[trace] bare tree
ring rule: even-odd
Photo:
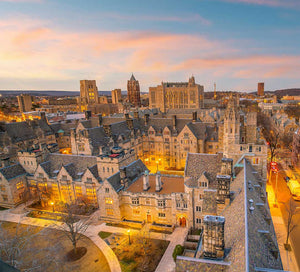
[[[84,234],[89,226],[90,222],[89,218],[79,218],[78,214],[82,214],[81,213],[80,209],[83,209],[77,205],[71,204],[66,204],[64,209],[64,213],[61,215],[62,221],[65,224],[58,226],[58,229],[62,230],[65,235],[71,242],[73,247],[73,251],[76,256],[77,252],[77,245],[78,241],[83,239],[85,237]]]
[[[300,213],[300,210],[299,210],[297,205],[293,199],[294,198],[290,198],[289,201],[285,202],[284,203],[287,213],[287,235],[285,245],[284,245],[286,249],[290,248],[288,241],[290,235],[297,225],[297,224],[299,220],[296,222],[294,220],[294,216]]]

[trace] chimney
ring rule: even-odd
[[[137,111],[134,112],[134,117],[135,119],[139,119],[139,112]]]
[[[172,121],[173,129],[176,129],[176,115],[173,115],[172,117]]]
[[[223,157],[225,158],[222,158],[221,173],[223,175],[228,175],[232,176],[233,174],[233,159],[227,158]]]
[[[144,117],[145,121],[145,125],[148,125],[149,121],[149,114],[145,114]]]
[[[204,258],[220,259],[224,258],[224,250],[225,246],[224,237],[224,232],[225,218],[221,216],[217,216],[207,215],[204,217],[203,226],[203,252]]]
[[[126,122],[129,129],[132,130],[133,128],[133,119],[126,119]]]
[[[220,204],[225,204],[225,200],[230,198],[230,186],[231,176],[229,175],[217,175],[217,203]]]
[[[123,187],[126,188],[128,184],[126,172],[126,167],[121,167],[120,170],[120,181],[121,185],[125,186]]]
[[[103,121],[102,114],[97,114],[98,120],[98,126],[101,126]]]
[[[85,119],[88,120],[89,120],[92,114],[91,111],[85,111]]]
[[[111,131],[111,125],[110,124],[106,124],[104,125],[103,126],[104,130],[108,137],[111,137],[112,132]]]
[[[146,191],[150,188],[149,181],[149,172],[150,171],[146,170],[143,176],[143,190]]]
[[[197,111],[196,111],[192,113],[192,121],[195,122],[197,121]]]
[[[156,192],[157,192],[161,191],[162,187],[161,176],[160,172],[157,172],[155,177],[156,179],[156,190],[155,188]]]

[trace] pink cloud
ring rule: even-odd
[[[298,0],[223,0],[221,1],[236,3],[243,3],[255,5],[262,5],[274,7],[287,7],[289,8],[300,7],[300,4]]]

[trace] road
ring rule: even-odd
[[[289,189],[284,179],[286,175],[285,171],[282,168],[280,164],[279,165],[279,169],[277,183],[277,198],[285,224],[287,223],[287,218],[288,214],[287,210],[286,205],[292,197]],[[297,261],[298,267],[300,267],[300,212],[294,216],[293,219],[293,223],[297,225],[291,233],[290,235],[290,239],[294,249],[295,256]],[[272,186],[275,193],[276,190],[276,174],[272,174],[271,181],[272,179]],[[294,201],[297,206],[300,210],[300,202],[292,200],[293,201]]]

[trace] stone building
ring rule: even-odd
[[[260,139],[258,135],[257,128],[257,112],[249,112],[245,113],[240,111],[238,96],[237,99],[231,98],[225,111],[223,125],[223,152],[225,157],[232,158],[235,165],[239,165],[243,158],[248,158],[252,163],[257,170],[261,174],[263,178],[266,178],[267,154],[267,146],[264,140]]]
[[[128,79],[127,86],[127,93],[129,102],[135,107],[139,107],[141,106],[140,91],[139,81],[135,79],[133,73],[129,81]]]
[[[115,89],[111,91],[112,98],[112,102],[113,104],[117,104],[122,101],[121,89]]]
[[[233,272],[248,271],[283,271],[283,269],[273,224],[267,200],[264,180],[260,176],[247,159],[243,159],[241,166],[238,171],[236,177],[231,183],[229,203],[225,208],[215,215],[208,215],[204,217],[204,229],[203,234],[198,243],[197,249],[190,253],[195,257],[187,257],[185,251],[182,256],[177,256],[176,263],[176,271],[229,271]]]
[[[9,208],[14,207],[23,202],[26,193],[27,187],[27,182],[26,177],[27,173],[23,167],[19,163],[14,165],[8,166],[0,169],[0,206]]]
[[[81,107],[81,109],[82,111],[87,109],[87,105],[91,105],[98,104],[98,89],[96,85],[96,80],[80,80],[80,93],[79,104]]]
[[[19,107],[19,111],[22,112],[28,112],[32,110],[32,108],[33,96],[32,96],[28,94],[22,94],[18,96],[17,97]]]
[[[294,132],[293,136],[292,149],[292,165],[296,167],[299,167],[300,165],[300,129],[298,129]]]
[[[195,83],[195,79],[192,75],[188,82],[170,82],[162,83],[156,87],[149,87],[149,108],[159,108],[162,112],[166,112],[170,109],[193,109],[195,110],[204,107],[204,87],[200,85]]]

